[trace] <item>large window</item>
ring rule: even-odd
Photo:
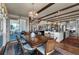
[[[2,27],[3,22],[1,18],[0,20],[0,48],[2,46],[3,40],[3,25]]]
[[[10,22],[10,34],[14,34],[15,32],[19,32],[19,20],[15,20],[11,19]]]
[[[67,34],[67,35],[75,37],[79,37],[79,18],[77,18],[71,21],[66,21],[65,24],[63,24],[65,26],[65,30],[70,33]],[[63,23],[62,21],[61,25],[62,23]]]
[[[16,33],[19,34],[23,31],[26,31],[26,20],[24,19],[15,19],[17,20],[13,19],[10,19],[10,40],[16,40]]]

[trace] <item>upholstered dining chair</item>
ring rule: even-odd
[[[24,36],[24,33],[21,33],[20,38],[24,45],[25,44],[26,44],[27,41],[28,43],[28,38],[25,34]]]
[[[55,49],[55,44],[56,44],[55,40],[48,40],[46,43],[38,47],[37,49],[41,54],[45,55],[49,55],[53,53]]]
[[[28,42],[27,44],[23,45],[22,46],[24,50],[24,53],[27,54],[33,54],[36,48],[32,48],[29,44]]]
[[[16,35],[16,39],[18,43],[17,42],[18,48],[17,46],[18,52],[20,49],[21,54],[24,54],[23,47],[22,49],[22,44],[20,40],[20,36]]]
[[[43,55],[45,55],[45,44],[43,44],[39,46],[38,45],[37,50]]]
[[[27,42],[26,38],[27,40],[26,36],[25,36],[21,33],[16,33],[16,35],[19,39],[21,42],[21,43],[26,44]]]
[[[20,44],[21,48],[23,52],[21,53],[26,54],[33,54],[33,53],[36,48],[32,48],[29,43],[23,44],[21,40],[18,40],[18,41]]]
[[[27,44],[27,42],[28,42],[26,37],[23,35],[21,35],[20,38],[21,43],[23,44]]]

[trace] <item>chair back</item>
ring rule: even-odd
[[[50,54],[54,52],[56,43],[55,40],[49,39],[46,44],[45,52],[46,56],[48,54]]]
[[[24,50],[22,46],[23,46],[20,40],[20,36],[16,35],[16,38],[21,49],[22,53],[23,54],[24,54]]]

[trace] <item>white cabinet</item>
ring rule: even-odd
[[[64,38],[64,36],[63,32],[54,32],[54,40],[55,38],[57,42],[61,42]]]
[[[53,38],[54,38],[54,32],[50,32],[50,37]]]
[[[50,37],[56,39],[57,42],[61,42],[64,38],[64,32],[57,32],[49,31],[45,31],[45,36]]]

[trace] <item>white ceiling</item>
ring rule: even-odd
[[[62,14],[67,13],[75,10],[79,10],[79,7],[78,9],[79,6],[75,6],[76,7],[73,7],[69,9],[62,11],[61,10],[59,14]],[[51,15],[47,17],[42,18],[44,19],[49,18],[57,15],[58,13]],[[78,14],[79,12],[79,11],[77,12]],[[76,13],[75,11],[74,13]],[[72,13],[71,12],[71,14],[72,14]],[[68,14],[66,14],[66,15],[67,15]],[[62,16],[63,16],[64,15],[62,15]]]
[[[32,3],[6,3],[6,6],[8,10],[9,14],[11,14],[23,16],[28,16],[28,12],[32,10],[34,6],[34,10],[37,12],[38,11],[47,5],[49,3],[35,3],[33,6]],[[49,7],[43,11],[39,13],[38,18],[39,18],[46,15],[59,10],[72,5],[77,4],[75,3],[55,3],[55,4]],[[74,10],[78,10],[79,8],[79,6],[78,6],[71,8],[67,10],[61,12],[64,13],[69,12]],[[52,15],[51,15],[47,17],[43,18],[43,19],[55,16],[56,14]],[[73,13],[72,12],[72,14],[73,14]]]
[[[52,12],[54,12],[61,9],[69,6],[75,4],[73,3],[57,3],[53,5],[49,7],[49,8],[39,14],[42,16],[46,15]]]
[[[28,16],[28,11],[29,13],[32,9],[33,11],[33,7],[36,12],[48,4],[49,3],[35,3],[34,5],[31,3],[6,3],[6,7],[7,7],[9,13],[12,14],[23,16]]]

